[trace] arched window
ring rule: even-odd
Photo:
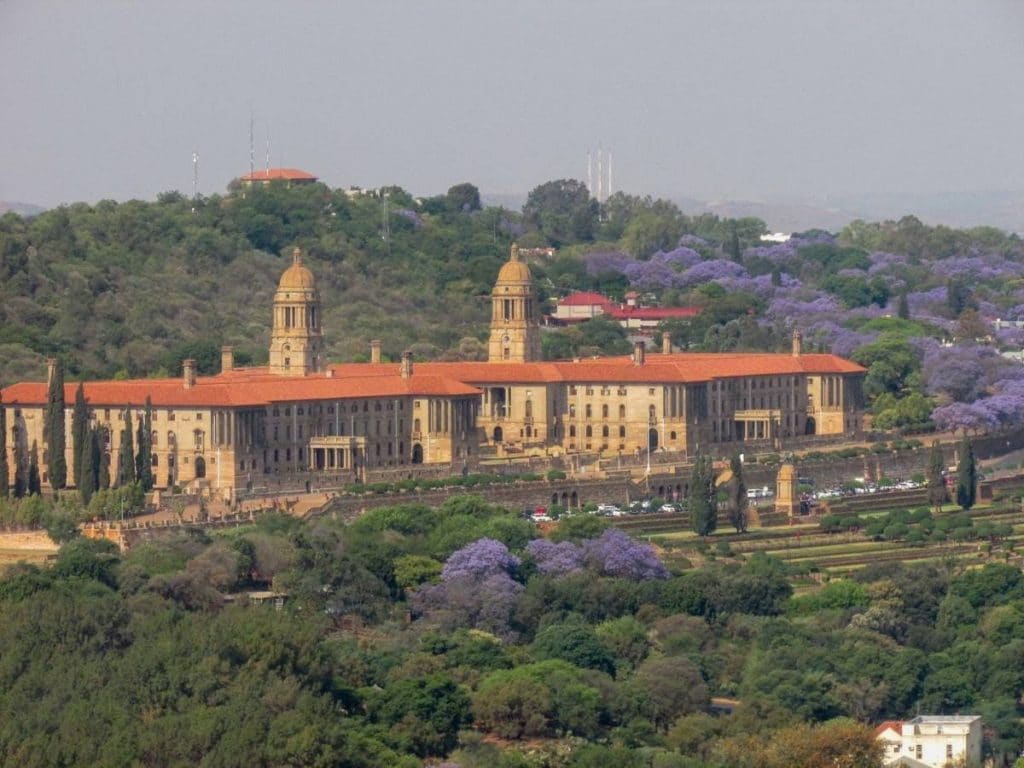
[[[532,404],[532,400],[528,399],[525,402],[524,409],[526,419],[532,418],[533,414]]]
[[[609,427],[606,425],[602,427],[602,437],[604,438],[608,438],[609,436]]]
[[[619,405],[618,411],[619,419],[622,420],[626,418],[626,405]]]
[[[588,439],[592,437],[592,428],[590,425],[586,425],[585,435]]]
[[[569,437],[571,438],[575,438],[576,436],[576,429],[575,425],[570,425],[569,430]]]
[[[619,437],[621,438],[625,438],[626,434],[626,430],[625,426],[619,426]]]
[[[589,420],[592,416],[592,405],[588,403],[585,407],[585,417]]]
[[[609,407],[607,404],[603,404],[605,405],[602,405],[602,417],[603,419],[607,419],[609,415]]]
[[[653,420],[654,419],[656,418],[656,408],[653,404],[649,406],[649,418]]]
[[[154,430],[151,434],[151,447],[156,447],[158,444],[158,433]]]

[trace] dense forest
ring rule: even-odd
[[[63,357],[71,378],[176,374],[184,357],[196,357],[202,372],[215,372],[220,344],[233,344],[239,364],[265,361],[271,298],[286,254],[296,245],[304,249],[321,288],[329,359],[365,360],[370,338],[382,338],[388,357],[411,347],[419,358],[478,359],[484,355],[489,311],[488,292],[513,240],[525,247],[556,246],[556,256],[531,261],[541,299],[548,302],[572,290],[594,289],[620,300],[630,288],[651,304],[698,306],[700,316],[663,327],[679,349],[719,350],[784,350],[794,329],[803,331],[806,347],[851,357],[869,369],[865,388],[879,428],[984,428],[1020,421],[1024,408],[1024,369],[998,353],[1024,347],[1024,329],[993,326],[993,319],[1024,320],[1024,246],[1018,237],[989,228],[962,230],[926,226],[913,217],[882,223],[853,222],[838,234],[805,231],[780,244],[762,242],[763,221],[686,215],[670,202],[617,193],[599,205],[580,182],[560,179],[532,189],[522,212],[483,207],[474,185],[462,183],[435,197],[416,199],[397,186],[355,195],[321,185],[240,188],[194,201],[170,192],[153,202],[73,204],[26,219],[10,212],[0,219],[0,384],[42,375],[46,356]],[[600,320],[543,334],[548,358],[628,351],[624,330],[611,321]]]
[[[987,751],[1014,754],[1024,745],[1018,702],[1024,690],[1024,578],[1018,568],[996,563],[969,570],[957,562],[920,564],[878,563],[806,595],[794,596],[788,566],[765,555],[711,558],[699,570],[659,554],[593,516],[568,518],[546,539],[528,522],[477,497],[461,496],[436,509],[413,505],[373,510],[349,525],[330,519],[303,521],[274,515],[213,537],[187,530],[119,553],[109,544],[86,541],[70,533],[52,566],[12,566],[0,583],[0,763],[21,766],[300,766],[514,768],[817,768],[827,765],[873,768],[882,764],[869,724],[916,713],[979,713],[985,717]],[[245,593],[256,588],[287,593],[284,606],[250,605]],[[732,700],[733,712],[714,711],[719,696]]]

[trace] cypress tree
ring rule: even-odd
[[[15,471],[14,494],[15,498],[22,498],[26,495],[28,488],[28,480],[27,476],[28,462],[25,453],[25,446],[24,439],[20,429],[14,441],[14,453]]]
[[[907,292],[904,290],[900,295],[897,314],[899,318],[905,320],[909,319],[910,315]]]
[[[47,444],[50,487],[56,490],[66,487],[67,471],[65,449],[66,443],[64,380],[63,365],[59,357],[55,362],[53,374],[48,384],[47,405],[44,416],[44,438]]]
[[[151,400],[147,396],[144,417],[140,420],[137,435],[137,452],[135,461],[136,477],[142,485],[144,491],[151,490],[153,486],[152,463],[152,411]]]
[[[695,458],[693,470],[691,477],[689,506],[692,528],[699,536],[706,536],[714,532],[717,526],[717,512],[713,486],[714,481],[712,464],[709,456],[698,453]]]
[[[123,487],[133,482],[135,478],[135,462],[133,442],[131,410],[125,410],[124,415],[124,424],[121,434],[118,462],[117,481],[117,487]]]
[[[748,508],[747,489],[743,478],[742,465],[739,454],[734,452],[730,461],[730,468],[733,476],[728,485],[730,522],[739,534],[747,530],[747,512]]]
[[[28,495],[41,495],[41,485],[38,455],[38,449],[36,441],[33,441],[30,454],[28,473],[28,488],[27,486]]]
[[[9,494],[9,471],[6,444],[7,429],[6,428],[6,411],[2,403],[2,398],[0,398],[0,498],[7,498]]]
[[[929,457],[927,481],[928,500],[937,513],[941,510],[941,506],[947,501],[948,497],[944,476],[945,464],[942,451],[937,439],[932,445]]]
[[[91,428],[87,428],[87,436],[82,446],[81,455],[80,480],[78,484],[78,489],[84,504],[88,505],[96,489],[97,466],[100,450],[98,434],[98,428]]]
[[[731,227],[731,232],[729,248],[730,255],[733,260],[737,262],[742,262],[742,254],[736,225],[733,223]]]
[[[957,478],[956,495],[957,504],[965,511],[973,507],[976,500],[977,469],[972,444],[965,436],[961,444]]]
[[[103,448],[108,441],[109,435],[108,431],[104,426],[96,430],[96,437],[94,443],[91,444],[91,450],[95,452],[94,457],[95,476],[94,485],[97,490],[105,490],[109,489],[111,484],[110,467],[110,453]]]
[[[80,381],[76,391],[73,409],[72,428],[73,480],[76,487],[80,487],[82,482],[82,468],[84,452],[91,449],[88,406],[85,399],[83,385]]]

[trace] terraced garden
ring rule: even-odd
[[[957,560],[970,567],[994,561],[1020,561],[1019,552],[1024,552],[1024,511],[1019,501],[1001,500],[975,508],[965,515],[955,506],[947,506],[937,515],[923,515],[925,532],[911,535],[911,539],[879,535],[877,528],[887,522],[894,510],[921,509],[920,494],[910,492],[902,499],[896,495],[874,503],[856,503],[857,515],[864,525],[860,528],[828,534],[821,529],[820,517],[802,518],[792,525],[753,528],[744,534],[733,534],[730,528],[720,528],[718,534],[703,541],[690,530],[686,514],[661,514],[618,519],[614,524],[639,537],[646,537],[663,548],[666,559],[684,567],[687,561],[695,565],[710,559],[728,559],[762,552],[791,564],[802,577],[800,581],[844,574],[874,563],[893,561],[914,562]],[[864,528],[874,528],[871,535]]]

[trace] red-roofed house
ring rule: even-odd
[[[491,296],[492,314],[487,362],[414,362],[404,355],[401,363],[382,363],[379,343],[372,343],[371,362],[327,365],[323,358],[320,299],[315,279],[298,252],[282,275],[274,299],[268,366],[236,369],[230,348],[224,348],[219,375],[198,377],[193,361],[185,361],[182,378],[84,382],[83,389],[93,424],[102,434],[114,467],[122,431],[138,426],[149,402],[154,476],[158,487],[180,486],[230,497],[243,491],[280,487],[290,489],[413,474],[422,470],[456,472],[478,461],[481,450],[555,456],[571,453],[616,454],[649,450],[693,451],[699,446],[743,443],[770,446],[777,437],[856,434],[861,426],[860,366],[831,354],[803,354],[799,334],[795,334],[791,354],[651,354],[638,342],[632,355],[567,361],[541,361],[540,319],[530,271],[514,247],[511,259],[501,268]],[[48,389],[45,382],[22,382],[2,390],[9,466],[26,465],[32,444],[39,448],[44,476],[48,465],[42,424]],[[65,386],[67,435],[71,434],[71,413],[77,384]],[[567,306],[594,307],[598,294],[578,294]],[[73,467],[70,438],[65,459]]]
[[[559,300],[551,317],[556,324],[572,324],[582,322],[601,315],[606,315],[616,320],[624,327],[634,330],[651,330],[657,327],[662,321],[670,319],[685,319],[695,317],[701,311],[696,307],[640,307],[637,303],[638,296],[634,291],[627,295],[627,303],[623,305],[616,304],[606,297],[596,292],[574,292]]]
[[[307,184],[317,181],[317,177],[303,170],[292,168],[266,168],[268,169],[257,170],[242,176],[239,180],[244,186],[252,186],[256,184],[269,184],[273,182],[281,182],[289,185]]]

